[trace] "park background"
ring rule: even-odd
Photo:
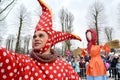
[[[94,28],[98,27],[99,29],[99,44],[104,44],[109,41],[113,40],[117,40],[120,41],[120,34],[119,36],[120,30],[120,0],[43,0],[50,8],[52,10],[53,14],[53,29],[67,32],[65,31],[76,34],[81,37],[82,41],[82,42],[74,40],[73,40],[69,42],[71,44],[70,47],[68,43],[68,46],[67,43],[60,43],[55,46],[55,47],[59,49],[64,48],[64,52],[65,51],[69,49],[73,50],[79,47],[81,48],[85,48],[87,47],[87,43],[85,35],[86,30],[90,28]],[[11,50],[15,51],[16,47],[16,46],[21,49],[24,50],[26,50],[22,52],[29,52],[27,51],[31,49],[31,42],[35,27],[38,21],[41,14],[41,7],[37,1],[38,0],[0,0],[0,46],[5,47],[9,50]],[[60,16],[61,16],[67,19],[63,20],[62,20]],[[105,29],[108,33],[108,36],[106,36]],[[63,21],[64,25],[62,26],[61,24]],[[66,14],[64,15],[63,13],[62,15],[62,11]],[[19,41],[19,44],[16,43]],[[96,23],[97,21],[97,25],[96,27]],[[66,47],[67,44],[68,47]],[[20,34],[19,32],[20,29]],[[19,38],[18,36],[19,34]]]

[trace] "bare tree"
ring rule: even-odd
[[[5,7],[4,8],[0,7],[0,21],[4,20],[7,16],[14,6],[14,4],[15,0],[11,0],[13,1],[9,0],[7,1],[0,1],[0,6],[5,5]],[[6,12],[7,10],[6,16],[4,12]],[[4,16],[3,17],[3,15],[4,15]]]
[[[112,41],[112,38],[113,28],[107,27],[105,27],[104,30],[108,41]]]
[[[91,6],[90,7],[88,14],[89,14],[88,17],[87,17],[89,22],[88,23],[89,28],[93,28],[96,29],[98,38],[97,43],[99,46],[99,39],[100,41],[99,37],[101,37],[99,35],[104,23],[105,23],[105,19],[104,15],[105,17],[104,12],[104,5],[103,7],[102,3],[98,2],[96,2]]]
[[[13,35],[9,35],[6,41],[6,49],[8,50],[12,50],[13,52],[13,41],[15,40]]]
[[[10,50],[10,39],[7,39],[6,42],[6,49],[9,50]]]
[[[30,39],[30,35],[26,35],[28,36],[25,36],[24,41],[24,53],[27,53],[28,55],[29,51],[29,47]]]
[[[4,40],[6,36],[5,35],[8,33],[6,33],[8,30],[6,26],[3,24],[7,24],[5,20],[1,21],[0,22],[0,44],[2,47],[2,43],[3,44],[5,40]],[[4,33],[4,36],[3,35]]]
[[[23,5],[21,5],[20,8],[19,23],[19,27],[18,31],[16,44],[15,51],[15,52],[19,53],[20,45],[20,39],[22,26],[25,20],[25,18],[27,14],[25,14],[26,10],[25,6]]]
[[[75,17],[71,14],[73,13],[67,12],[69,11],[62,8],[60,11],[60,15],[59,18],[60,16],[60,21],[62,28],[62,32],[67,32],[71,33],[72,31],[73,24],[72,26],[74,18]],[[63,54],[64,52],[64,51],[68,50],[66,49],[70,50],[71,44],[71,42],[69,41],[65,41],[65,47],[62,47]],[[63,42],[63,44],[64,44],[64,43]],[[64,49],[66,50],[63,50]]]
[[[3,39],[1,35],[0,37],[0,47],[2,44],[2,39]]]

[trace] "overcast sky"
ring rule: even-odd
[[[86,19],[88,18],[86,18],[89,6],[92,5],[93,2],[95,2],[95,0],[46,0],[42,0],[51,8],[54,15],[53,18],[54,16],[54,28],[57,30],[59,30],[60,26],[58,23],[59,21],[58,17],[57,17],[61,8],[69,9],[67,10],[70,11],[74,16],[74,18],[75,16],[73,25],[74,27],[74,33],[78,35],[82,38],[83,41],[82,42],[78,42],[82,47],[86,46],[86,43],[85,32],[87,28],[87,24]],[[114,28],[115,30],[115,34],[114,39],[119,39],[120,41],[120,36],[118,34],[120,33],[120,29],[116,23],[117,23],[117,19],[116,15],[118,14],[117,9],[118,4],[120,4],[120,0],[96,0],[97,1],[98,1],[104,4],[105,6],[106,11],[105,13],[107,16],[107,21],[108,19],[107,25],[109,25],[109,26]],[[26,8],[27,6],[27,12],[29,13],[33,13],[31,12],[38,11],[37,10],[39,6],[38,2],[36,1],[38,0],[20,0],[20,1],[16,3],[20,4],[18,3],[22,4],[21,3],[25,5]],[[12,27],[8,27],[8,34],[16,34],[14,28],[15,28],[13,25]],[[35,29],[34,28],[37,23],[39,18],[34,16],[32,20],[33,24],[32,26],[34,26],[33,29]],[[7,18],[9,22],[8,23],[7,25],[11,25],[11,21],[15,19],[10,17],[13,15],[11,11],[8,17],[10,18]],[[29,29],[30,33],[33,33],[34,30],[32,30],[30,31]],[[15,12],[13,9],[12,12],[13,10],[15,14]],[[12,23],[13,24],[14,20]],[[77,45],[76,43],[75,45]]]
[[[115,23],[119,23],[117,21],[118,19],[116,15],[118,14],[118,4],[120,4],[120,0],[45,0],[43,1],[47,3],[45,4],[49,4],[47,5],[51,8],[54,15],[55,16],[53,16],[55,20],[54,21],[54,28],[59,30],[59,23],[58,25],[59,20],[58,18],[59,10],[62,8],[68,9],[68,11],[70,11],[75,17],[73,25],[74,27],[74,33],[80,36],[82,39],[83,40],[82,43],[79,43],[83,46],[85,44],[86,44],[85,32],[88,27],[87,24],[86,16],[89,14],[87,13],[90,6],[91,5],[96,1],[98,1],[102,3],[104,5],[105,9],[105,13],[107,22],[106,25],[114,28],[114,32],[112,33],[115,33],[114,38],[115,39],[119,39],[120,41],[120,36],[117,35],[120,33],[120,27]],[[31,0],[33,1],[35,0]]]
[[[57,19],[58,21],[57,17],[59,13],[59,11],[62,7],[66,9],[68,9],[68,11],[69,11],[75,16],[74,23],[74,27],[80,26],[83,27],[81,26],[85,27],[87,26],[86,19],[87,19],[86,17],[88,10],[90,6],[91,5],[96,1],[98,1],[102,3],[105,7],[105,15],[108,17],[106,17],[108,21],[109,22],[107,22],[109,26],[114,27],[118,27],[118,24],[115,23],[117,23],[117,19],[116,15],[118,14],[118,4],[120,4],[120,0],[45,0],[43,1],[47,3],[45,4],[49,4],[47,5],[51,8],[57,22]],[[84,30],[76,29],[77,30],[83,31]],[[32,0],[32,1],[36,3],[34,0]],[[57,25],[56,23],[53,24]]]

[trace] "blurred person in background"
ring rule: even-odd
[[[80,74],[80,70],[79,63],[80,59],[79,56],[76,56],[73,63],[74,68],[78,75],[81,76]]]
[[[116,65],[116,69],[118,77],[119,78],[115,80],[120,80],[120,59],[119,57],[117,64]]]
[[[114,54],[113,57],[113,59],[111,61],[111,67],[112,73],[112,77],[116,79],[117,72],[116,69],[116,65],[118,62],[118,58],[119,60],[118,54]]]

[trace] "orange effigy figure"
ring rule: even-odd
[[[104,52],[109,52],[110,50],[110,48],[105,46],[103,47],[99,45],[96,45],[97,37],[97,35],[96,30],[92,29],[90,29],[86,31],[86,36],[88,43],[87,47],[87,51],[89,55],[91,58],[87,67],[86,73],[87,75],[87,80],[106,80],[106,73],[107,71],[103,61],[100,54],[101,49],[104,49],[106,51]]]

